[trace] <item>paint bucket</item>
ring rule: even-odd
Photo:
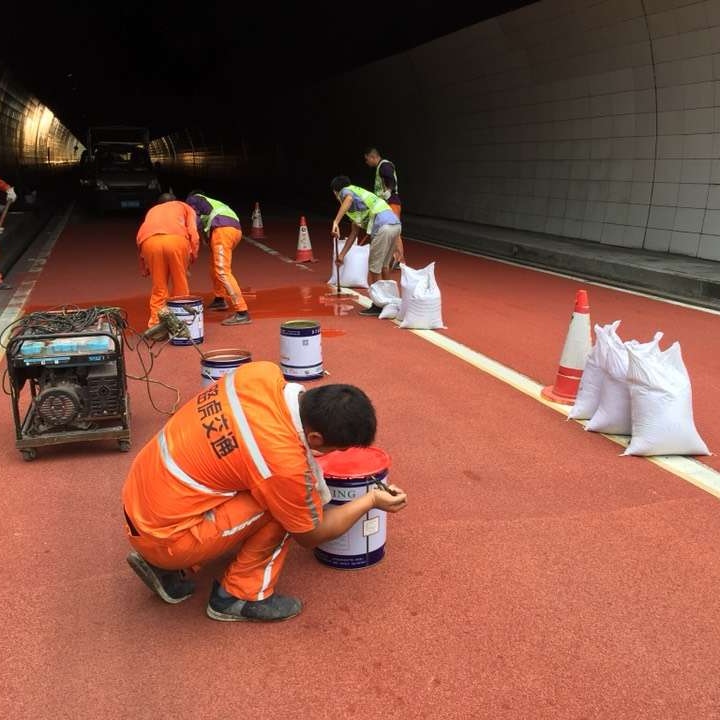
[[[183,337],[174,337],[170,339],[170,344],[183,346],[202,343],[204,338],[203,309],[202,299],[197,296],[180,296],[169,298],[166,303],[169,310],[182,322],[188,327],[190,339]]]
[[[372,491],[376,479],[386,483],[390,464],[390,457],[377,447],[364,448],[352,448],[342,451],[336,451],[318,458],[327,485],[332,497],[330,505],[341,505]],[[337,569],[359,569],[376,564],[384,557],[385,551],[387,514],[384,510],[372,509],[358,520],[345,534],[316,548],[313,553],[321,563]]]
[[[294,320],[281,323],[280,329],[280,366],[285,378],[289,380],[308,380],[322,377],[324,373],[322,361],[321,332],[320,324],[312,320]]]
[[[205,352],[201,361],[201,369],[202,387],[206,387],[216,382],[226,374],[232,371],[241,365],[252,361],[252,359],[250,351],[238,349],[219,349]]]

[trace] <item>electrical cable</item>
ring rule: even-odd
[[[143,371],[142,375],[125,374],[126,378],[145,383],[148,397],[151,405],[156,412],[167,415],[174,414],[180,402],[180,392],[178,388],[154,379],[150,377],[156,359],[169,342],[164,342],[157,353],[153,353],[152,348],[159,343],[147,339],[129,325],[127,312],[123,308],[97,306],[83,309],[76,306],[58,306],[48,310],[29,313],[9,324],[0,334],[0,345],[9,355],[13,354],[15,340],[19,345],[33,335],[79,335],[103,321],[107,322],[122,338],[130,351],[136,353]],[[151,384],[159,385],[175,393],[175,400],[170,411],[159,408],[153,398]],[[2,378],[2,391],[7,395],[13,395],[12,382],[8,388],[8,370],[6,366]],[[140,349],[143,344],[147,350],[150,359],[147,366]],[[138,339],[134,345],[131,339]]]

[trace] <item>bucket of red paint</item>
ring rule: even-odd
[[[336,451],[318,458],[327,485],[332,497],[330,504],[341,505],[372,491],[377,479],[387,484],[390,462],[390,456],[378,447],[368,447]],[[358,569],[377,564],[385,555],[387,513],[378,509],[372,509],[358,520],[345,534],[316,548],[313,553],[321,563],[337,569]]]
[[[252,361],[251,351],[238,349],[226,349],[206,351],[201,359],[201,370],[202,386],[206,387],[216,382],[223,376],[234,370],[241,365]]]

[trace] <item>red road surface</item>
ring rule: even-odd
[[[330,268],[316,238],[315,250],[324,260],[305,271],[243,243],[233,262],[242,285],[256,292],[248,297],[253,325],[226,329],[208,312],[205,348],[235,346],[251,349],[255,359],[278,360],[279,323],[312,310],[329,333],[322,341],[330,381],[356,383],[374,398],[380,420],[378,443],[393,456],[392,479],[411,494],[408,510],[389,519],[387,558],[374,568],[344,574],[317,564],[311,553],[294,546],[279,589],[303,597],[306,610],[296,620],[273,626],[215,624],[203,615],[214,566],[200,571],[196,596],[175,608],[152,596],[127,568],[119,492],[133,455],[164,422],[150,407],[143,386],[132,382],[134,448],[129,455],[99,443],[44,450],[33,464],[24,463],[13,446],[9,404],[1,415],[3,488],[0,504],[4,568],[0,705],[12,720],[239,717],[258,720],[348,718],[720,718],[719,501],[641,459],[619,457],[619,448],[391,323],[350,315],[337,316],[316,301]],[[448,335],[540,381],[552,381],[578,283],[407,242],[411,265],[437,258]],[[32,307],[116,302],[127,308],[138,327],[144,326],[148,283],[137,275],[132,223],[72,221],[61,238],[32,296]],[[697,427],[714,450],[720,446],[720,430],[712,413],[718,402],[719,317],[591,286],[593,320],[623,319],[624,336],[644,339],[663,328],[669,341],[679,338],[694,382]],[[160,356],[153,377],[178,386],[186,400],[199,388],[199,358],[191,348],[168,347]],[[266,218],[267,243],[291,255],[297,228]],[[209,291],[206,253],[193,271],[192,287],[201,293]],[[156,400],[168,406],[173,397],[158,392]]]

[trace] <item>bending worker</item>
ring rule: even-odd
[[[369,268],[369,285],[381,279],[390,279],[390,267],[396,248],[396,241],[401,231],[401,222],[385,200],[358,186],[352,185],[349,176],[337,176],[331,182],[331,189],[340,203],[340,207],[332,224],[331,234],[336,238],[340,236],[339,223],[344,214],[352,221],[351,231],[343,248],[339,253],[335,263],[341,264],[362,230],[364,245],[366,235],[370,237]],[[378,316],[383,309],[373,304],[368,308],[360,311],[359,315]]]
[[[278,366],[269,362],[248,363],[206,388],[179,410],[135,458],[122,492],[128,537],[133,549],[127,562],[144,583],[168,603],[180,603],[192,594],[195,588],[182,571],[232,552],[236,555],[227,567],[221,582],[214,581],[205,614],[218,621],[278,621],[297,615],[302,608],[301,600],[274,592],[286,558],[291,537],[307,549],[341,536],[373,507],[394,513],[406,507],[406,494],[391,485],[396,495],[376,489],[342,505],[323,508],[331,498],[313,454],[372,444],[376,429],[375,411],[368,397],[355,386],[332,384],[306,390],[297,383],[286,383]]]
[[[186,201],[195,211],[198,217],[198,226],[208,239],[212,257],[211,262],[211,277],[214,290],[214,300],[207,307],[211,310],[227,310],[229,300],[234,313],[222,321],[222,325],[246,324],[251,322],[246,303],[238,283],[232,272],[232,252],[242,239],[241,226],[237,215],[228,205],[204,195],[201,191],[195,190],[188,195]]]
[[[365,161],[368,166],[375,169],[373,193],[385,200],[400,220],[402,208],[395,165],[390,160],[382,158],[376,147],[372,146],[367,148],[364,154]],[[398,264],[404,262],[404,250],[401,235],[397,237],[394,259]]]
[[[140,254],[141,273],[145,276],[150,275],[152,282],[148,328],[158,324],[158,313],[164,306],[170,294],[167,281],[172,281],[173,296],[185,296],[189,294],[189,289],[187,273],[189,264],[197,259],[199,247],[199,237],[197,232],[195,211],[185,203],[177,200],[171,193],[165,193],[159,196],[157,204],[148,211],[137,235],[137,243]]]

